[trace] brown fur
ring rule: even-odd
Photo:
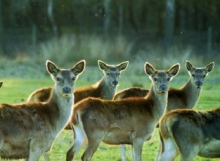
[[[119,100],[124,99],[130,97],[143,97],[147,95],[149,91],[149,90],[143,88],[137,87],[131,87],[133,88],[128,88],[119,92],[117,92],[113,98],[113,100]]]
[[[28,158],[28,161],[35,161],[39,160],[41,154],[45,153],[51,149],[53,142],[57,136],[64,127],[69,120],[71,116],[72,111],[73,99],[74,81],[77,77],[84,69],[85,65],[85,61],[78,62],[75,66],[70,69],[61,69],[57,67],[53,62],[47,61],[46,66],[49,73],[55,82],[55,84],[52,90],[51,95],[48,101],[43,103],[41,102],[32,102],[20,104],[0,104],[0,157],[6,159],[15,159]]]
[[[74,91],[74,102],[76,103],[85,98],[90,97],[94,97],[111,100],[113,97],[115,93],[117,85],[118,85],[119,77],[120,73],[127,68],[128,62],[126,61],[116,65],[110,65],[100,60],[98,61],[99,67],[104,73],[104,75],[102,79],[95,84],[90,86],[84,87],[82,87]],[[49,95],[51,91],[51,87],[45,87],[35,91],[29,96],[28,101],[38,101],[43,102],[47,100]],[[70,130],[72,129],[70,124],[68,124],[65,128],[66,130]],[[113,83],[116,82],[116,84]]]
[[[168,101],[167,112],[177,108],[192,108],[195,106],[200,94],[201,89],[204,81],[204,79],[208,74],[208,73],[212,71],[214,67],[214,63],[213,62],[209,64],[205,67],[200,68],[198,67],[193,67],[190,62],[186,61],[186,68],[189,72],[190,78],[181,88],[177,89],[174,88],[170,88],[168,94]],[[112,99],[117,100],[123,99],[127,97],[142,97],[146,95],[150,91],[145,89],[136,87],[132,87],[121,91],[115,94],[114,98]],[[198,84],[199,81],[199,86]]]
[[[4,147],[0,149],[0,156],[5,159],[13,159],[28,158],[30,149],[29,148],[31,141],[31,137],[35,137],[36,140],[40,141],[41,137],[44,137],[44,134],[50,132],[50,128],[54,127],[56,122],[56,118],[58,118],[58,113],[56,112],[59,108],[57,107],[56,102],[51,102],[48,104],[35,103],[25,104],[19,104],[15,105],[5,104],[1,104],[0,109],[0,129],[2,129],[0,135],[1,138],[4,138],[4,146],[9,145],[13,151],[6,151]],[[50,146],[48,146],[47,151],[50,151]],[[23,140],[22,145],[19,140]],[[50,108],[52,106],[55,108]]]
[[[178,89],[172,88],[169,89],[168,96],[168,101],[167,112],[177,108],[183,108],[181,109],[188,108],[193,108],[196,104],[199,97],[204,80],[205,76],[207,76],[209,72],[211,72],[212,71],[214,67],[214,63],[213,62],[204,67],[201,68],[192,66],[193,65],[189,62],[187,60],[185,65],[190,77],[189,79],[182,87]],[[146,96],[149,91],[149,90],[142,88],[137,87],[133,87],[121,91],[115,94],[115,95],[113,99],[116,100],[124,99],[130,97],[142,97]],[[120,149],[121,151],[122,161],[126,161],[125,150],[125,149],[122,145]]]
[[[39,89],[35,91],[29,96],[28,101],[31,102],[29,101],[34,102],[46,102],[48,99],[52,90],[52,87],[46,87]]]
[[[169,82],[169,80],[177,74],[179,70],[179,65],[177,64],[173,66],[167,71],[158,71],[155,69],[149,63],[145,63],[145,71],[151,78],[152,82],[152,86],[149,94],[145,97],[134,98],[130,98],[118,101],[107,100],[103,100],[96,98],[88,98],[83,100],[79,102],[74,106],[74,110],[72,119],[75,135],[74,144],[67,153],[66,161],[71,161],[74,155],[79,149],[84,139],[87,138],[88,140],[88,145],[82,157],[82,161],[87,161],[91,160],[92,156],[102,141],[108,144],[113,144],[117,145],[122,144],[131,144],[133,148],[133,159],[137,161],[141,160],[141,156],[142,146],[145,140],[149,140],[156,125],[159,119],[163,113],[166,107]]]
[[[115,93],[116,89],[116,87],[118,84],[120,72],[126,69],[128,64],[128,61],[126,61],[116,65],[110,65],[100,60],[98,60],[99,67],[104,73],[104,74],[103,78],[93,85],[79,88],[74,91],[74,96],[75,94],[74,101],[75,103],[87,97],[94,97],[111,100],[113,97]],[[45,88],[41,88],[35,91],[29,96],[28,101],[44,102],[48,100],[50,93],[52,88],[50,87],[43,87]],[[106,79],[110,82],[105,82],[106,80]],[[116,84],[114,84],[112,83],[116,82]]]
[[[173,161],[179,154],[182,161],[193,161],[197,154],[202,157],[209,158],[220,158],[220,152],[219,154],[220,146],[220,108],[211,110],[207,111],[186,110],[182,109],[172,111],[163,116],[160,122],[160,136],[162,145],[161,152],[160,156],[159,156],[158,160],[165,161],[163,160],[169,161]]]

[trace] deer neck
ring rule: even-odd
[[[187,107],[192,108],[194,107],[198,99],[200,94],[201,88],[199,88],[195,87],[195,86],[190,78],[187,83],[182,87],[182,90],[185,94],[187,98],[186,101],[187,99]]]
[[[107,80],[106,81],[104,77],[98,84],[98,87],[100,91],[101,97],[102,99],[111,100],[113,97],[116,91],[117,87],[118,86],[114,86],[110,84]]]
[[[51,93],[51,96],[48,102],[49,106],[51,109],[53,115],[57,117],[52,117],[56,120],[54,120],[55,124],[55,129],[59,130],[58,131],[64,127],[69,120],[72,114],[72,109],[74,97],[73,93],[70,97],[64,97],[59,94],[56,90],[55,88],[54,88]]]
[[[156,92],[156,91],[153,86],[152,86],[150,90],[148,95],[146,96],[147,98],[152,100],[153,104],[153,112],[156,120],[159,120],[161,116],[165,113],[167,107],[168,93],[169,92],[161,93]]]

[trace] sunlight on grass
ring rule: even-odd
[[[53,82],[48,74],[46,73],[44,78],[37,79],[29,78],[23,77],[25,78],[3,78],[1,79],[4,83],[0,91],[1,102],[8,103],[18,103],[26,101],[26,100],[30,93],[39,88],[47,86],[52,86]],[[215,68],[213,72],[207,77],[202,90],[201,96],[195,108],[196,109],[211,109],[215,108],[219,106],[220,94],[219,90],[220,88],[219,80],[216,76],[220,70]],[[143,70],[143,64],[139,64],[137,68],[136,65],[131,63],[128,68],[121,75],[120,84],[117,90],[121,90],[125,88],[128,88],[136,84],[146,88],[150,88],[150,80],[146,75]],[[55,141],[52,150],[48,153],[50,157],[51,161],[61,161],[65,160],[66,153],[71,146],[72,142],[73,135],[72,131],[68,131],[64,130],[58,137]],[[94,161],[98,160],[105,161],[113,161],[111,160],[119,161],[121,160],[120,151],[118,146],[111,146],[101,143],[93,158]],[[96,81],[100,80],[103,74],[98,68],[97,66],[90,67],[88,66],[85,71],[78,79],[76,82],[76,88],[83,86],[94,84]],[[159,143],[158,131],[156,130],[153,136],[152,140],[144,143],[143,152],[143,160],[154,161],[157,154],[158,147]],[[170,86],[173,87],[179,88],[187,81],[189,77],[186,71],[183,66],[181,73],[175,78],[171,82]],[[126,148],[126,152],[128,161],[131,161],[131,147],[127,145]],[[82,155],[86,145],[85,144],[80,151],[76,156],[75,160],[79,161]],[[207,159],[198,157],[194,160],[199,161],[216,161],[219,159]],[[44,161],[43,157],[41,157],[40,161]]]

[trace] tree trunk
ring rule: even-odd
[[[118,31],[119,35],[122,35],[123,27],[123,0],[121,0],[121,5],[120,3],[118,10],[119,8],[119,24]]]
[[[209,55],[211,53],[212,49],[212,28],[213,27],[209,26],[207,32],[207,54]]]
[[[104,19],[104,34],[106,39],[108,39],[110,30],[111,18],[111,9],[110,8],[111,4],[111,0],[105,0],[104,3],[105,16]]]
[[[0,0],[0,36],[1,34],[0,39],[0,53],[2,54],[3,52],[3,55],[5,50],[4,47],[4,36],[3,25],[3,21],[2,17],[3,19],[2,10],[2,0]]]
[[[172,38],[174,27],[174,20],[175,4],[175,0],[167,0],[166,3],[166,15],[165,30],[164,43],[165,53],[167,54],[169,53],[169,49],[171,44]]]
[[[58,35],[58,29],[56,24],[55,21],[53,13],[53,0],[48,0],[48,6],[47,11],[48,17],[50,21],[52,28],[53,33],[56,38]]]

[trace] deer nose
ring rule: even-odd
[[[66,87],[64,87],[63,90],[64,93],[70,93],[71,89],[72,88]]]
[[[201,87],[203,83],[200,81],[196,81],[196,83],[195,83],[197,87]]]
[[[161,91],[166,91],[167,90],[167,86],[165,85],[161,85],[160,88]]]
[[[112,81],[113,86],[114,85],[117,85],[118,83],[118,81],[114,80],[116,81]]]

